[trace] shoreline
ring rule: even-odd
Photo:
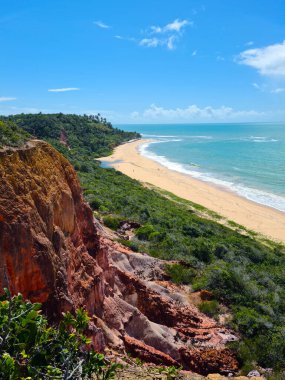
[[[229,190],[192,177],[188,175],[169,169],[155,161],[140,154],[138,150],[140,145],[153,141],[149,139],[142,139],[124,143],[116,148],[111,156],[99,158],[100,161],[107,162],[110,166],[134,179],[144,183],[148,183],[162,189],[170,192],[177,196],[201,205],[212,211],[216,212],[223,217],[243,226],[248,229],[263,235],[267,238],[284,243],[285,243],[285,213],[267,206],[259,204],[255,202],[242,197]]]

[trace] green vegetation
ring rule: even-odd
[[[165,367],[161,366],[163,367],[151,367],[146,371],[155,378],[157,374],[158,375],[165,375],[166,379],[167,380],[174,380],[179,378],[179,374],[182,368],[183,367],[177,367],[173,366]]]
[[[114,230],[117,230],[119,227],[120,223],[123,219],[123,218],[119,216],[107,215],[103,217],[103,221],[106,226]]]
[[[91,342],[84,334],[90,319],[82,309],[78,309],[75,316],[70,313],[65,313],[58,327],[50,326],[40,310],[41,305],[23,301],[21,294],[11,298],[6,289],[5,294],[0,299],[0,367],[1,379],[5,380],[52,379],[90,379],[95,375],[98,380],[107,380],[113,378],[118,365],[109,363],[102,354],[97,353],[89,347]]]
[[[98,217],[102,217],[109,226],[116,229],[121,219],[135,221],[143,225],[136,232],[135,238],[131,241],[122,241],[126,245],[166,260],[174,260],[180,263],[167,265],[167,272],[175,282],[191,284],[194,290],[208,290],[219,303],[227,306],[233,316],[231,326],[242,335],[241,341],[233,344],[233,348],[237,350],[241,363],[246,366],[254,362],[264,367],[272,367],[276,370],[285,369],[285,256],[283,246],[267,241],[263,244],[252,235],[242,234],[215,221],[219,216],[208,212],[204,208],[164,192],[145,188],[138,182],[112,169],[102,169],[94,158],[107,153],[118,143],[134,137],[121,131],[115,133],[116,138],[110,143],[101,130],[104,149],[99,145],[89,145],[90,137],[85,142],[84,129],[73,128],[74,138],[68,141],[69,148],[50,136],[42,134],[37,136],[47,139],[73,163],[79,175],[86,199],[95,210]],[[31,130],[29,120],[36,120],[39,129],[43,119],[48,120],[50,115],[34,115],[25,117],[20,115],[11,118],[12,121],[19,122],[26,130],[35,134],[37,129]],[[215,303],[201,305],[211,313],[215,312]],[[60,115],[57,119],[64,120],[74,115]],[[61,123],[61,129],[68,130]],[[109,137],[115,136],[111,130]]]
[[[0,148],[7,146],[17,147],[20,146],[29,139],[29,134],[20,128],[14,123],[9,121],[5,122],[0,120]]]
[[[193,281],[194,277],[195,279],[196,271],[190,267],[176,263],[174,264],[167,264],[166,267],[166,273],[171,277],[172,281],[178,284],[189,284]]]
[[[201,312],[211,317],[217,317],[217,316],[219,312],[219,305],[217,301],[215,300],[212,300],[208,301],[204,301],[199,304],[198,307]]]
[[[82,116],[76,115],[66,115],[61,113],[55,114],[22,114],[5,117],[0,117],[2,121],[15,123],[18,127],[22,128],[31,135],[39,139],[43,139],[49,142],[65,155],[77,168],[84,172],[88,170],[88,166],[83,163],[91,158],[88,156],[91,154],[93,158],[110,154],[113,148],[123,142],[140,137],[139,134],[131,132],[124,132],[118,129],[112,127],[112,125],[99,115],[86,115]]]

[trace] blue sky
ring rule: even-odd
[[[126,0],[0,0],[0,34],[1,48],[0,71],[0,114],[31,112],[100,113],[114,123],[205,122],[266,121],[285,120],[285,0],[207,0],[203,1],[185,0],[146,0],[142,1]]]

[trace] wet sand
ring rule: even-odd
[[[191,201],[201,205],[219,214],[225,218],[233,221],[249,229],[262,234],[269,238],[285,243],[285,214],[275,209],[258,204],[241,197],[232,192],[193,178],[192,177],[169,169],[148,158],[142,156],[138,150],[139,146],[150,140],[137,140],[119,146],[115,149],[114,153],[110,156],[99,159],[106,162],[111,166],[132,178],[136,179],[143,183],[148,183],[160,188],[168,191],[180,197]]]

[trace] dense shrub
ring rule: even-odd
[[[104,356],[93,351],[90,347],[90,340],[83,334],[90,319],[82,309],[78,309],[75,316],[70,313],[65,313],[58,327],[50,326],[40,310],[41,304],[26,302],[21,295],[11,297],[6,289],[0,300],[0,367],[1,379],[6,380],[31,379],[90,379],[94,374],[99,379],[110,379],[114,377],[118,365],[108,363]]]
[[[0,148],[5,146],[9,146],[14,147],[21,146],[24,142],[28,140],[29,136],[29,134],[24,131],[20,128],[14,123],[9,121],[5,121],[5,122],[0,120]]]
[[[188,284],[192,282],[195,276],[195,272],[192,268],[186,267],[180,264],[169,264],[167,265],[166,266],[166,272],[171,278],[173,282],[180,284]]]
[[[131,132],[125,132],[113,127],[110,122],[98,115],[86,115],[64,114],[60,113],[56,114],[22,114],[5,117],[0,118],[6,122],[12,122],[32,135],[38,138],[48,140],[67,156],[71,161],[74,160],[74,164],[79,154],[81,156],[75,165],[83,172],[88,172],[89,169],[88,157],[91,153],[93,157],[98,157],[110,154],[113,148],[117,145],[125,141],[139,137],[139,134]],[[86,156],[87,161],[81,159],[82,156]]]
[[[158,234],[158,233],[155,229],[151,224],[147,224],[137,229],[136,234],[137,238],[141,240],[151,240],[155,238]]]
[[[220,308],[219,309],[219,304],[216,300],[213,300],[209,301],[204,301],[199,304],[198,307],[201,312],[211,317],[215,317],[218,315]]]
[[[103,217],[103,221],[106,226],[114,230],[117,230],[119,228],[120,224],[122,221],[123,220],[122,217],[113,215],[108,215]]]

